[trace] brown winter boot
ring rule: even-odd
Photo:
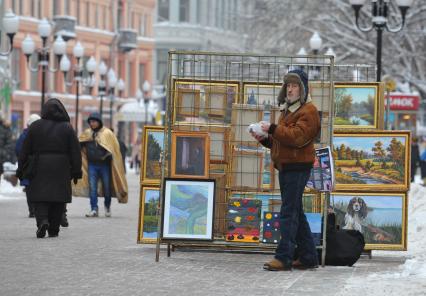
[[[271,271],[291,271],[292,269],[292,267],[291,266],[287,266],[282,262],[279,260],[275,258],[270,261],[264,264],[263,268],[266,270]]]

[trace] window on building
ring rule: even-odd
[[[179,22],[189,22],[190,10],[190,0],[180,0],[179,18]]]
[[[70,5],[71,0],[64,0],[64,15],[70,15],[70,10],[71,12]]]
[[[170,1],[168,0],[158,0],[158,21],[160,22],[169,20],[169,9]]]
[[[125,81],[125,85],[126,85],[124,90],[122,94],[120,95],[124,95],[124,91],[125,93],[126,89],[129,90],[131,89],[132,81],[132,72],[133,64],[127,60],[126,61],[126,75],[124,76],[126,79],[123,78],[123,76],[118,77],[121,78]]]
[[[96,4],[95,11],[95,28],[100,28],[99,25],[99,4]]]
[[[60,14],[59,12],[59,8],[58,1],[53,0],[52,2],[52,6],[53,16],[59,15]]]
[[[76,24],[79,25],[80,23],[80,0],[76,0]]]
[[[166,75],[167,77],[168,63],[168,50],[166,49],[159,49],[161,50],[157,50],[157,79],[161,84],[165,84],[165,83],[167,80]]]
[[[24,3],[23,5],[24,0],[19,0],[19,8],[18,13],[19,15],[23,15],[24,7]],[[13,0],[12,2],[14,2]]]
[[[38,18],[42,18],[44,17],[43,13],[42,6],[43,1],[38,1],[37,10],[37,16]]]
[[[140,16],[139,25],[139,35],[141,36],[145,36],[145,14],[143,14]]]
[[[90,24],[90,2],[86,2],[86,26],[88,26],[89,28]]]
[[[15,83],[18,89],[21,82],[20,80],[21,78],[20,63],[26,63],[25,59],[20,59],[21,54],[22,56],[21,49],[15,47],[11,54],[12,63],[11,64],[11,73],[13,82]]]
[[[37,9],[37,2],[39,1],[32,0],[34,1],[30,1],[30,14],[31,16],[36,18],[38,17],[37,14],[38,10]]]
[[[118,7],[117,20],[117,24],[118,28],[122,28],[123,26],[122,21],[123,17],[122,17],[124,12],[123,9],[123,3],[122,1],[118,1]]]

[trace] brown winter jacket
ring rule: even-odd
[[[286,111],[282,111],[277,124],[271,124],[269,131],[269,137],[260,143],[271,150],[271,157],[275,167],[279,170],[298,170],[312,167],[315,157],[314,141],[320,129],[320,120],[318,112],[313,103],[307,102],[294,112]]]

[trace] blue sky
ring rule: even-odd
[[[161,145],[159,146],[164,146],[164,132],[162,131],[149,131],[149,134],[153,135],[154,139]]]
[[[159,198],[159,190],[154,190],[148,189],[147,191],[146,189],[145,199],[145,203],[147,203],[151,200],[153,199],[158,200]]]
[[[402,196],[393,196],[379,195],[375,196],[357,195],[349,195],[333,194],[331,198],[331,204],[334,201],[336,204],[341,202],[348,203],[352,197],[357,196],[361,197],[364,200],[368,207],[373,208],[389,208],[402,209]]]
[[[367,102],[368,100],[368,95],[375,97],[375,88],[373,87],[364,87],[360,88],[354,87],[345,87],[342,89],[346,89],[346,94],[350,94],[352,95],[353,103]]]
[[[371,148],[373,148],[375,143],[380,140],[385,148],[390,144],[392,138],[395,138],[401,142],[405,145],[405,137],[393,137],[383,136],[361,137],[357,137],[347,136],[339,137],[333,136],[333,145],[338,148],[343,143],[346,147],[350,146],[349,147],[354,150],[362,150],[368,152],[372,152]]]

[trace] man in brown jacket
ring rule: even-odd
[[[315,158],[314,141],[320,129],[320,120],[318,112],[308,95],[308,79],[306,73],[300,70],[292,70],[284,78],[284,83],[278,98],[280,104],[281,114],[277,124],[262,123],[262,130],[268,133],[268,137],[253,136],[264,146],[271,149],[271,154],[274,165],[279,171],[279,178],[282,202],[280,216],[281,239],[276,250],[275,258],[263,266],[265,270],[284,270],[313,268],[318,266],[318,257],[308,222],[304,213],[302,203],[303,192],[310,175],[311,169]],[[293,261],[296,245],[298,250],[298,259]]]

